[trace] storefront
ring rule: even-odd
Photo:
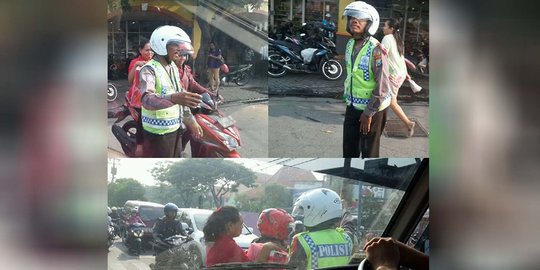
[[[142,0],[133,0],[130,7],[121,11],[117,10],[108,12],[108,35],[109,71],[113,65],[117,76],[109,76],[109,79],[127,78],[127,67],[129,63],[138,53],[138,44],[142,37],[149,39],[153,31],[158,27],[164,25],[173,25],[182,28],[191,38],[193,42],[195,59],[201,54],[201,59],[206,57],[204,53],[199,54],[201,48],[207,48],[210,39],[216,41],[226,57],[227,64],[237,64],[245,62],[245,52],[250,47],[256,54],[266,42],[266,35],[268,27],[268,16],[267,5],[259,9],[248,7],[235,6],[234,11],[207,1],[184,0],[178,1],[171,1],[157,0],[147,3]],[[200,73],[204,69],[199,65]],[[199,21],[206,24],[199,26]],[[208,29],[210,24],[213,29]]]

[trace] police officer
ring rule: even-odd
[[[305,227],[307,231],[298,234],[293,237],[290,248],[290,257],[289,264],[298,267],[298,269],[316,269],[328,267],[347,265],[353,253],[353,240],[349,234],[343,229],[337,226],[341,220],[342,214],[342,208],[341,199],[337,193],[329,189],[323,188],[318,188],[303,193],[295,202],[292,214],[295,218],[302,219]]]
[[[154,225],[153,230],[153,237],[156,242],[161,243],[165,239],[171,236],[180,234],[183,235],[187,235],[183,229],[180,221],[176,219],[178,208],[174,203],[167,203],[164,208],[164,214],[166,215],[158,219]],[[156,253],[159,253],[165,249],[157,248]]]
[[[188,127],[194,136],[202,136],[202,131],[188,107],[194,108],[198,106],[201,101],[201,95],[189,92],[182,88],[178,68],[172,60],[180,55],[193,54],[193,48],[189,36],[181,29],[175,26],[164,25],[153,31],[150,40],[151,47],[155,54],[153,59],[149,61],[141,68],[139,88],[141,92],[143,136],[143,157],[179,157],[183,148],[180,141],[184,124]]]
[[[366,158],[379,156],[380,139],[386,120],[386,109],[391,101],[391,94],[389,83],[386,52],[381,47],[379,41],[372,37],[377,31],[379,24],[379,14],[372,6],[361,1],[356,1],[346,6],[343,15],[347,17],[347,31],[352,37],[348,42],[346,47],[345,56],[347,75],[345,82],[344,97],[347,105],[343,131],[343,156],[347,158],[359,157]]]

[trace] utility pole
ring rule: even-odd
[[[117,172],[117,168],[116,165],[117,159],[113,158],[112,160],[111,175],[111,183],[114,183],[116,176]]]

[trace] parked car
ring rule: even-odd
[[[204,236],[203,229],[209,217],[213,211],[207,209],[181,208],[179,208],[178,216],[182,218],[182,222],[187,223],[194,231],[191,235],[194,239],[200,243],[202,248],[201,253],[204,261],[206,261],[206,254]],[[258,237],[244,224],[243,225],[242,234],[234,239],[239,246],[244,250],[248,249],[251,243],[254,239]]]

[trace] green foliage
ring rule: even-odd
[[[261,200],[259,199],[251,199],[245,194],[238,194],[236,197],[236,206],[240,211],[253,212],[261,212],[263,208],[262,209]]]
[[[190,202],[195,198],[197,194],[211,194],[216,207],[222,206],[223,196],[230,192],[236,192],[239,185],[241,184],[247,187],[253,187],[256,177],[254,172],[239,164],[221,159],[187,159],[183,161],[172,163],[161,163],[151,171],[156,180],[161,182],[170,184],[173,190],[186,202]]]
[[[145,192],[144,187],[137,181],[131,178],[121,178],[112,183],[108,184],[108,206],[123,206],[127,200],[145,200],[144,196]]]
[[[291,190],[288,190],[285,186],[275,183],[273,183],[266,186],[264,195],[262,199],[262,205],[263,209],[270,208],[279,208],[288,209],[292,207],[293,201],[293,196]]]
[[[281,208],[290,211],[292,210],[293,198],[292,192],[282,185],[274,183],[271,183],[265,187],[264,194],[259,198],[252,199],[248,198],[246,194],[240,194],[236,196],[237,203],[237,207],[243,211],[254,212],[260,212],[265,209],[270,208]]]

